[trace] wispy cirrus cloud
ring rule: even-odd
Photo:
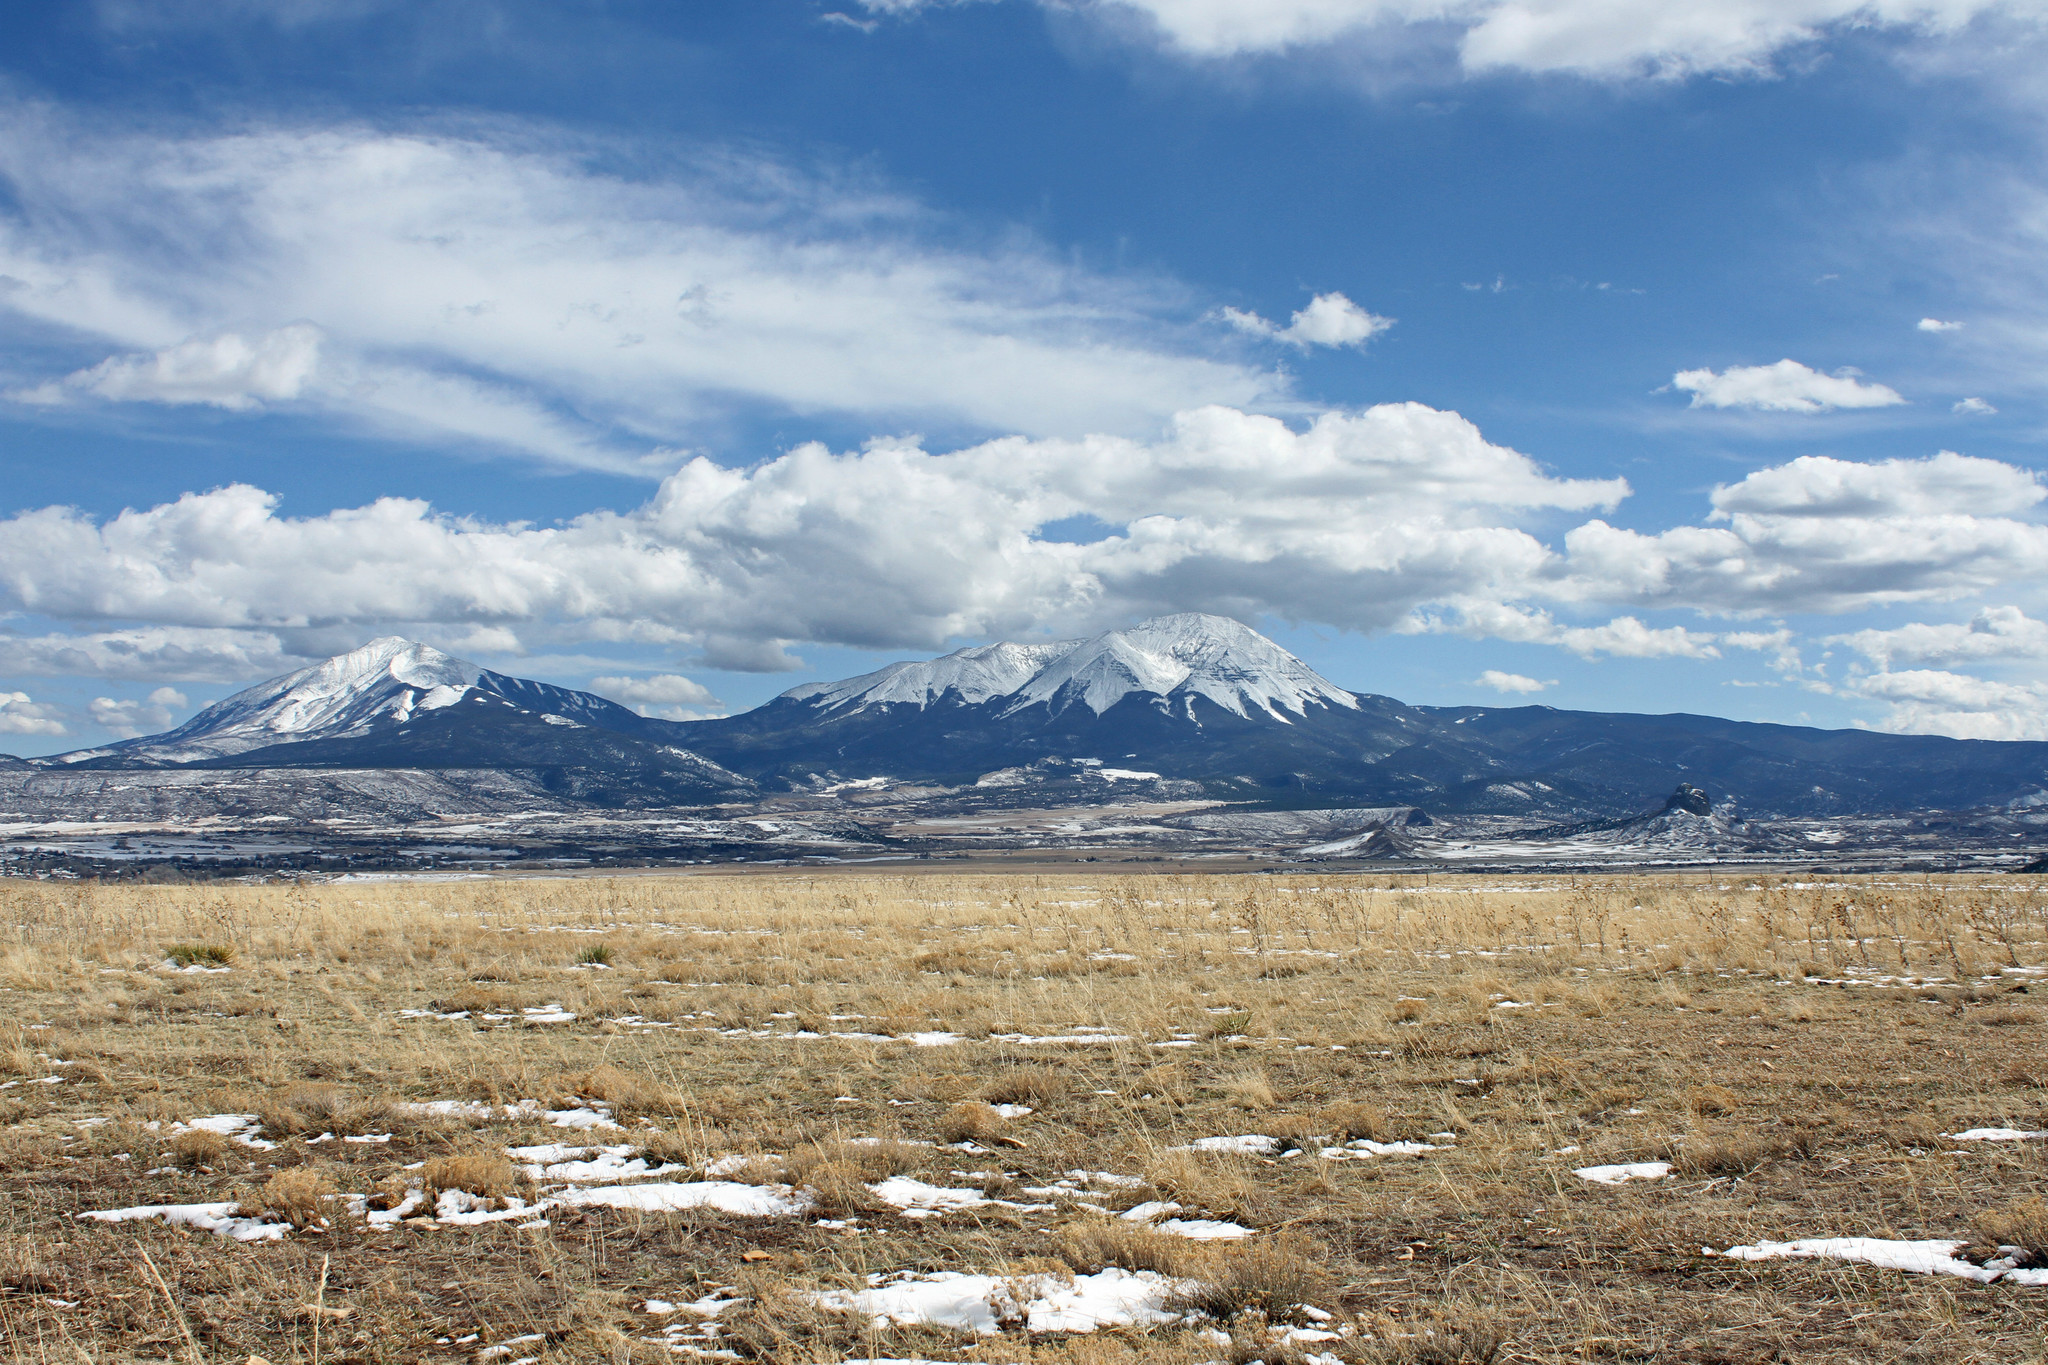
[[[243,411],[285,403],[411,436],[421,432],[569,466],[656,475],[736,408],[1041,435],[1150,430],[1172,413],[1210,400],[1254,405],[1285,396],[1285,377],[1221,353],[1188,291],[1164,277],[1091,271],[1017,235],[967,243],[955,225],[872,179],[799,169],[763,156],[708,145],[645,178],[599,169],[604,150],[523,125],[453,133],[286,127],[183,139],[83,128],[54,113],[18,107],[0,116],[0,169],[14,202],[0,221],[0,309],[103,342],[108,354],[93,364],[17,387],[15,402],[202,404]]]
[[[1072,9],[1193,59],[1216,60],[1299,51],[1382,38],[1403,29],[1419,29],[1453,52],[1465,73],[1505,70],[1602,78],[1674,78],[1703,73],[1762,74],[1786,50],[1823,41],[1845,30],[1879,28],[1917,36],[1944,36],[1983,18],[2037,22],[2045,12],[2038,0],[1732,0],[1715,4],[1639,0],[1263,0],[1039,0],[1049,8]],[[966,0],[859,0],[867,12],[901,16]]]

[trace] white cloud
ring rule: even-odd
[[[598,676],[590,679],[590,690],[633,707],[640,715],[672,720],[700,719],[713,714],[723,714],[723,704],[706,687],[685,676],[673,674],[658,674],[644,677]]]
[[[1077,8],[1110,20],[1135,18],[1164,46],[1195,58],[1218,59],[1326,45],[1350,38],[1381,38],[1393,26],[1413,26],[1452,42],[1466,71],[1505,69],[1610,77],[1762,72],[1779,51],[1849,28],[1885,27],[1927,34],[1950,32],[1985,14],[2037,19],[2042,11],[2038,0],[1726,0],[1713,4],[1664,0],[1039,0],[1049,8]],[[860,0],[870,12],[900,14],[957,0]]]
[[[1859,464],[1821,456],[1802,456],[1786,464],[1753,472],[1737,484],[1717,487],[1710,496],[1718,518],[1740,514],[1838,518],[1901,517],[1946,514],[1996,516],[2024,513],[2036,507],[2048,493],[2033,472],[1995,461],[1943,451],[1926,460],[1894,459]]]
[[[1896,663],[1945,663],[1976,660],[2048,659],[2048,623],[2030,618],[2018,607],[2003,605],[1981,609],[1964,623],[1914,623],[1891,629],[1868,629],[1829,638],[1828,644],[1846,644],[1886,670]]]
[[[1548,687],[1556,685],[1556,680],[1541,681],[1527,676],[1488,668],[1475,680],[1476,684],[1502,693],[1519,694],[1533,694],[1544,690]]]
[[[2048,740],[2048,683],[2002,683],[1941,670],[1912,670],[1876,673],[1850,682],[1849,691],[1890,704],[1881,728],[1891,732],[1940,734],[1963,739],[2010,740]]]
[[[1705,368],[1678,372],[1673,379],[1673,387],[1693,393],[1690,406],[1807,413],[1900,405],[1907,400],[1885,385],[1862,382],[1848,372],[1827,376],[1788,358],[1770,365],[1731,368],[1719,373]]]
[[[407,498],[295,519],[259,488],[235,485],[101,520],[53,507],[0,519],[0,610],[68,623],[81,636],[0,637],[0,662],[53,673],[104,669],[130,678],[243,678],[281,671],[285,655],[333,652],[374,633],[403,633],[490,652],[626,641],[694,651],[711,668],[787,669],[796,642],[903,648],[1043,630],[1076,631],[1177,609],[1317,622],[1348,629],[1444,630],[1564,648],[1585,657],[1712,659],[1728,648],[1768,651],[1787,675],[1801,673],[1796,644],[1781,629],[1721,633],[1646,617],[1653,610],[1731,617],[1855,611],[1890,603],[1951,601],[2048,576],[2042,485],[2025,469],[1957,454],[1863,463],[1807,456],[1712,490],[1710,522],[1642,532],[1596,517],[1554,534],[1562,515],[1612,510],[1629,492],[1623,481],[1558,479],[1453,413],[1399,403],[1320,417],[1304,428],[1218,406],[1183,413],[1160,440],[1004,438],[943,455],[894,439],[839,454],[812,443],[746,470],[690,460],[640,506],[538,526],[449,517]],[[1085,516],[1109,531],[1086,545],[1039,536],[1041,526]]]
[[[714,663],[781,664],[786,641],[903,645],[1197,607],[1251,616],[1273,612],[1361,628],[1388,626],[1422,601],[1523,592],[1554,556],[1522,522],[1615,505],[1628,491],[1620,480],[1557,480],[1519,453],[1487,443],[1465,419],[1409,403],[1324,415],[1300,432],[1275,419],[1212,407],[1181,415],[1163,441],[1003,439],[942,456],[896,441],[839,456],[812,444],[746,471],[691,460],[638,509],[587,514],[558,527],[506,526],[439,516],[417,500],[389,499],[316,517],[284,518],[270,494],[236,485],[100,521],[57,507],[0,520],[0,606],[78,623],[259,631],[505,627],[537,640],[572,638],[697,644]],[[1088,546],[1036,538],[1038,526],[1084,514],[1121,530]]]
[[[88,396],[114,401],[143,401],[167,404],[205,404],[238,411],[297,398],[318,368],[320,330],[305,323],[280,328],[251,342],[234,333],[190,339],[149,354],[113,357],[61,379],[7,395],[15,400],[35,404],[53,404]]]
[[[17,691],[0,691],[0,734],[58,736],[68,733],[57,708],[44,704],[35,703],[28,693]]]
[[[146,700],[120,700],[104,697],[93,698],[87,709],[93,721],[119,738],[132,738],[138,735],[159,732],[171,726],[174,712],[190,705],[186,696],[170,687],[159,687],[150,693]]]
[[[0,635],[0,676],[81,676],[128,681],[165,680],[230,683],[271,676],[296,668],[329,650],[319,641],[306,641],[301,648],[288,647],[278,633],[262,630],[187,627],[174,625],[76,634]]]
[[[2028,470],[1946,452],[1926,460],[1894,460],[1864,464],[1806,456],[1713,491],[1716,526],[1687,526],[1647,535],[1594,519],[1564,536],[1567,560],[1551,590],[1562,598],[1688,608],[1720,614],[1848,611],[1892,603],[1950,600],[2048,574],[2048,530],[2031,519],[2043,493]]]
[[[804,173],[755,155],[702,146],[658,178],[632,179],[597,167],[606,150],[563,147],[532,128],[457,135],[284,129],[183,140],[86,132],[20,105],[0,119],[0,167],[14,208],[0,225],[1,308],[105,341],[108,359],[18,395],[39,400],[70,396],[242,406],[287,398],[415,441],[425,430],[562,464],[656,474],[675,467],[674,453],[743,406],[1036,434],[1145,431],[1198,402],[1262,403],[1284,395],[1285,379],[1271,371],[1200,355],[1199,303],[1168,279],[1088,271],[1017,235],[962,246],[959,228],[868,179]]]
[[[1430,630],[1454,630],[1467,635],[1564,648],[1586,659],[1606,655],[1637,658],[1670,657],[1719,658],[1715,635],[1676,627],[1652,628],[1634,616],[1622,616],[1598,626],[1570,626],[1559,623],[1545,610],[1501,602],[1466,601],[1459,604],[1455,622],[1425,612],[1408,627]]]
[[[1949,333],[1963,330],[1964,324],[1959,321],[1946,321],[1924,316],[1917,324],[1917,330],[1929,333]]]
[[[1255,336],[1284,343],[1306,350],[1312,346],[1332,347],[1359,346],[1394,326],[1395,320],[1370,313],[1339,293],[1317,294],[1306,307],[1294,313],[1285,329],[1257,314],[1226,306],[1220,315],[1234,327]]]
[[[1952,404],[1952,411],[1958,414],[1971,415],[1994,415],[1999,409],[1980,397],[1967,397]]]

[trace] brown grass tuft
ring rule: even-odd
[[[978,1098],[990,1104],[1019,1104],[1043,1108],[1066,1095],[1070,1087],[1069,1078],[1047,1066],[1015,1068],[981,1085]]]
[[[1732,1090],[1716,1083],[1693,1088],[1687,1095],[1687,1107],[1693,1114],[1704,1117],[1720,1116],[1734,1112],[1741,1105],[1740,1097]]]
[[[175,1163],[189,1167],[212,1167],[222,1165],[234,1154],[234,1146],[227,1138],[210,1130],[193,1128],[174,1135],[169,1142],[169,1149]]]
[[[324,1196],[330,1192],[330,1183],[318,1168],[301,1166],[279,1171],[267,1181],[255,1203],[255,1211],[288,1221],[297,1229],[326,1226]]]
[[[2024,1267],[2048,1267],[2048,1202],[2038,1195],[2014,1201],[2003,1209],[1981,1213],[1974,1224],[1978,1245],[1971,1250],[1986,1252],[1978,1259],[1990,1259],[2003,1253],[2001,1248],[2018,1247],[2022,1254],[2020,1264]]]
[[[1200,1277],[1172,1296],[1168,1305],[1178,1311],[1199,1313],[1222,1323],[1248,1312],[1260,1312],[1270,1321],[1280,1321],[1292,1315],[1298,1305],[1317,1302],[1331,1286],[1321,1267],[1325,1258],[1321,1249],[1300,1237],[1276,1236],[1216,1248]]]
[[[1733,1132],[1689,1135],[1683,1142],[1670,1144],[1664,1155],[1679,1173],[1688,1176],[1749,1174],[1770,1160],[1786,1154],[1789,1146],[1782,1140],[1757,1134],[1737,1131]]]
[[[1372,1340],[1356,1357],[1358,1365],[1493,1365],[1510,1341],[1501,1319],[1486,1310],[1468,1307],[1430,1308],[1422,1313],[1396,1318],[1380,1314],[1363,1322]]]
[[[964,1101],[951,1106],[938,1122],[937,1131],[941,1139],[949,1143],[974,1142],[986,1144],[1003,1140],[1006,1122],[991,1105],[978,1101]]]
[[[681,1114],[685,1107],[683,1099],[663,1085],[608,1064],[602,1064],[568,1079],[567,1087],[581,1097],[603,1101],[612,1108],[614,1117],[622,1120],[634,1117]]]
[[[1113,1266],[1133,1271],[1150,1271],[1177,1278],[1191,1274],[1206,1262],[1205,1248],[1187,1239],[1154,1231],[1121,1219],[1105,1219],[1068,1226],[1059,1233],[1058,1257],[1076,1272],[1091,1273]]]
[[[427,1162],[421,1172],[421,1181],[430,1205],[444,1190],[460,1190],[482,1197],[500,1198],[514,1190],[518,1176],[510,1161],[497,1151],[476,1151],[433,1158]]]

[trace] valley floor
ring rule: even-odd
[[[2048,807],[1747,819],[1723,809],[1571,823],[1568,816],[1419,812],[1410,806],[1291,809],[1163,795],[1101,780],[1033,791],[875,784],[712,807],[624,810],[562,805],[497,773],[327,772],[308,775],[268,769],[255,775],[152,771],[46,775],[0,788],[0,877],[220,876],[418,871],[566,871],[749,864],[875,867],[945,860],[997,867],[1105,862],[1230,870],[1314,866],[1334,872],[1600,870],[1702,867],[1941,872],[2021,868],[2048,852]]]
[[[1747,874],[1505,877],[1139,876],[1074,866],[1031,875],[764,874],[153,887],[9,881],[0,898],[0,1348],[8,1361],[350,1362],[848,1361],[1147,1362],[1998,1362],[2048,1359],[2048,911],[2033,879],[1981,875],[1796,879]]]

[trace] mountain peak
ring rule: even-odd
[[[174,764],[217,758],[278,744],[365,734],[373,725],[402,723],[416,713],[437,710],[462,700],[485,674],[485,669],[429,645],[396,636],[385,636],[292,673],[255,685],[201,710],[183,724],[165,733],[62,756],[67,763],[121,754]]]
[[[1170,713],[1194,719],[1194,699],[1199,696],[1242,718],[1256,713],[1282,722],[1314,705],[1356,709],[1356,700],[1269,639],[1232,618],[1193,612],[1165,615],[1084,640],[1047,643],[1004,642],[967,648],[931,661],[898,663],[861,677],[793,688],[782,697],[829,711],[883,704],[908,704],[924,709],[951,697],[968,706],[1010,698],[1005,715],[1043,704],[1054,715],[1072,705],[1084,705],[1099,715],[1135,693],[1155,698]]]

